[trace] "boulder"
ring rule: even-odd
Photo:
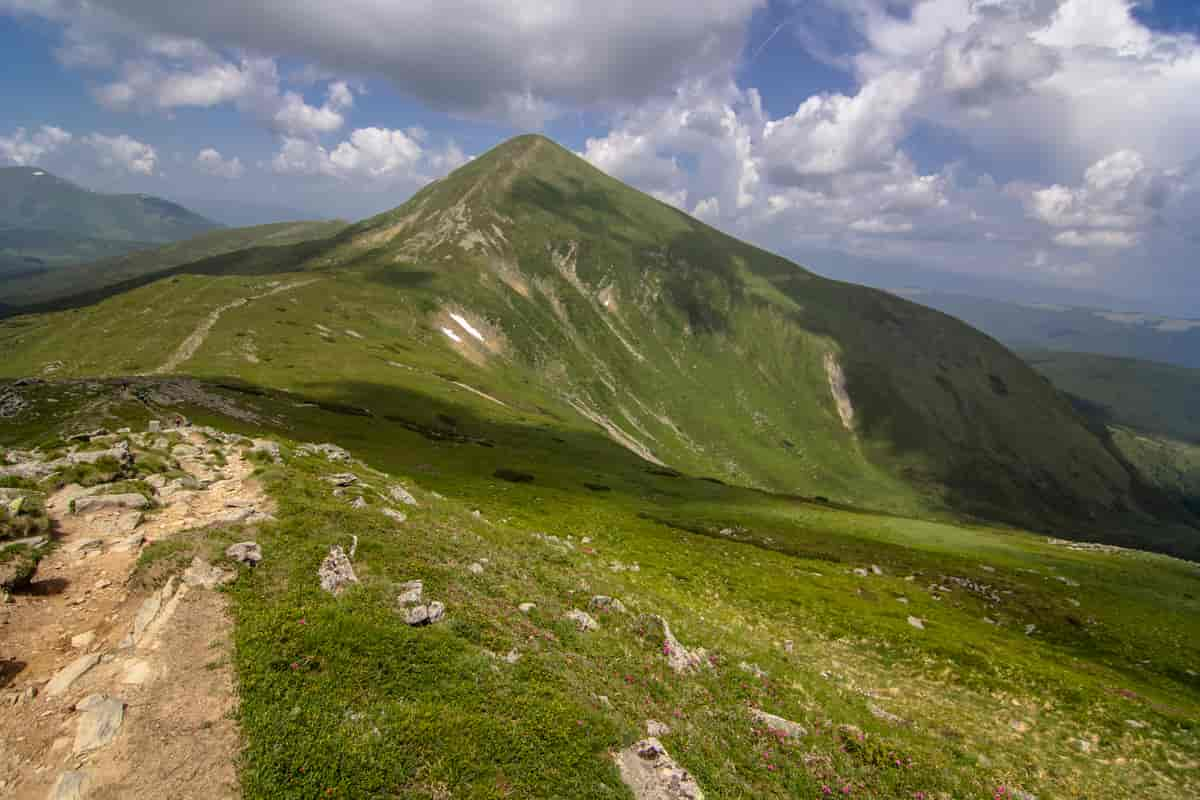
[[[617,765],[622,779],[637,800],[703,800],[704,794],[699,786],[689,773],[674,761],[656,737],[649,737],[619,752],[616,756]]]
[[[302,444],[297,451],[305,455],[319,455],[333,462],[347,462],[352,460],[351,454],[344,449],[336,445],[328,443],[320,444]]]
[[[260,545],[254,541],[247,541],[234,544],[226,549],[225,554],[228,558],[243,564],[253,567],[262,561],[263,555]]]
[[[922,630],[925,628],[924,621],[921,619],[910,615],[907,619],[909,625],[915,628]]]
[[[79,497],[72,501],[72,509],[74,514],[82,514],[93,513],[104,510],[141,510],[149,507],[150,502],[144,495],[136,493],[123,493],[125,494],[97,495]]]
[[[333,545],[317,571],[320,587],[325,591],[337,596],[341,594],[348,585],[359,582],[349,558],[341,546]]]
[[[403,523],[407,521],[407,516],[402,512],[392,508],[386,507],[381,509],[381,513],[399,523]]]
[[[571,620],[575,623],[579,630],[585,632],[594,631],[600,628],[598,624],[590,615],[583,611],[577,609],[573,609],[565,615],[567,619]]]
[[[401,585],[401,591],[397,598],[397,603],[404,606],[420,603],[422,598],[423,590],[423,582],[420,580],[412,580]]]
[[[337,487],[346,487],[357,483],[360,480],[356,474],[348,473],[337,473],[323,477],[323,480]]]

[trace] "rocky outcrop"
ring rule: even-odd
[[[691,775],[676,763],[657,739],[649,737],[619,752],[615,757],[623,781],[637,800],[703,800],[704,793]]]
[[[351,562],[341,545],[333,545],[318,570],[318,578],[321,589],[338,597],[349,585],[359,583]]]
[[[658,615],[644,615],[638,620],[647,634],[661,640],[663,652],[666,656],[671,669],[680,674],[694,670],[708,663],[708,655],[706,650],[702,648],[686,648],[677,640],[665,619]]]

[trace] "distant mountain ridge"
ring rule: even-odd
[[[37,268],[47,269],[109,257],[156,245],[182,240],[223,227],[169,200],[142,194],[106,194],[87,190],[42,169],[31,167],[0,167],[0,277]]]
[[[1010,351],[957,319],[887,293],[823,278],[785,259],[732,238],[604,174],[543,136],[513,138],[425,188],[404,204],[321,241],[229,253],[172,269],[171,278],[92,304],[80,313],[18,318],[0,326],[0,344],[13,352],[3,374],[32,374],[53,361],[57,376],[176,372],[312,393],[340,407],[390,420],[392,397],[446,385],[475,392],[520,415],[531,431],[565,422],[604,432],[654,469],[907,514],[952,513],[1133,543],[1173,510],[1153,499],[1134,473],[1051,384]],[[407,424],[455,441],[470,440],[459,419],[404,420]],[[175,307],[170,336],[155,322],[155,340],[146,339],[146,308]],[[93,343],[83,333],[97,328],[124,332]],[[178,350],[192,319],[202,335]]]

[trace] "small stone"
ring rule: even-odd
[[[769,677],[769,673],[763,670],[758,665],[742,661],[738,666],[741,671],[749,673],[760,679]]]
[[[526,602],[521,604],[517,607],[521,613],[527,615],[536,609],[536,604],[531,602]]]
[[[484,566],[476,561],[468,566],[468,571],[475,575],[481,575],[484,571]]]
[[[1147,723],[1137,720],[1129,719],[1125,720],[1125,724],[1129,727],[1133,729],[1145,729],[1149,727]]]
[[[89,649],[96,639],[96,635],[95,631],[89,631],[75,635],[71,639],[71,645],[74,649],[81,650],[85,650]]]
[[[894,725],[906,725],[907,721],[900,717],[875,704],[868,704],[868,711],[876,718]]]
[[[586,612],[577,609],[573,609],[565,615],[567,619],[574,621],[579,630],[585,632],[598,630],[599,624]]]
[[[751,709],[750,713],[753,720],[757,723],[765,726],[774,734],[781,734],[787,738],[799,738],[807,735],[807,730],[799,724],[759,709]]]
[[[102,590],[111,586],[111,581],[107,579],[101,579],[96,581],[92,588],[95,590]]]
[[[399,523],[403,523],[407,521],[407,517],[403,512],[389,507],[381,508],[381,513]]]
[[[669,735],[672,729],[666,724],[653,719],[648,719],[645,724],[647,735],[651,737],[656,738]]]
[[[873,575],[880,576],[884,574],[882,569],[878,565],[870,564],[870,570]]]
[[[785,640],[783,644],[783,648],[786,653],[790,654],[794,653],[794,644],[793,640]]]
[[[1091,753],[1093,746],[1090,741],[1083,739],[1073,739],[1069,741],[1073,748],[1084,754]]]
[[[351,503],[351,507],[356,510],[361,510],[367,508],[368,504],[365,499],[361,496],[359,496]]]
[[[853,568],[853,574],[859,577],[868,577],[868,573],[867,569],[863,568]]]
[[[445,612],[445,605],[438,601],[432,601],[428,607],[428,616],[429,624],[435,624],[444,618]]]
[[[260,545],[254,541],[247,541],[234,544],[226,549],[225,554],[229,559],[254,567],[263,560],[263,554]]]
[[[925,628],[924,621],[921,619],[910,615],[907,619],[908,624],[917,629],[924,630]]]
[[[511,665],[515,664],[521,659],[521,654],[516,649],[512,649],[503,657],[505,662]]]
[[[322,479],[338,487],[347,487],[359,482],[358,476],[352,473],[337,473],[332,475],[326,476]]]
[[[1032,635],[1036,631],[1037,627],[1035,624],[1027,624],[1024,629],[1026,635]]]
[[[598,611],[610,611],[618,613],[626,613],[626,608],[620,600],[612,597],[602,595],[598,595],[591,598],[589,602],[589,610]]]
[[[419,505],[415,498],[402,486],[398,485],[394,485],[389,488],[389,494],[394,501],[414,507]]]
[[[1010,720],[1010,726],[1015,732],[1024,734],[1029,731],[1030,727],[1029,724],[1021,720]]]

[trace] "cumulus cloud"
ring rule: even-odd
[[[244,167],[238,156],[227,160],[215,148],[205,148],[199,152],[193,163],[197,170],[208,175],[232,180],[239,178],[244,174]]]
[[[151,176],[155,174],[159,155],[154,147],[136,140],[125,134],[114,136],[93,133],[82,139],[83,143],[93,149],[101,166],[108,168],[120,169],[130,173]]]
[[[45,157],[53,153],[71,142],[73,137],[69,132],[57,127],[46,125],[31,135],[23,128],[17,128],[11,136],[0,136],[0,163],[7,163],[19,166],[36,165]]]
[[[654,2],[569,0],[532,5],[521,0],[449,0],[437,3],[381,3],[376,0],[342,0],[334,10],[326,0],[264,0],[251,5],[231,3],[164,4],[155,0],[0,0],[62,20],[104,18],[108,30],[123,22],[127,28],[310,61],[346,72],[382,77],[434,108],[522,121],[549,117],[560,107],[618,105],[662,95],[689,79],[731,69],[739,57],[750,17],[766,0],[658,0]]]
[[[418,130],[399,130],[371,127],[354,130],[348,138],[329,150],[315,141],[286,136],[279,150],[270,163],[270,168],[277,174],[321,176],[343,179],[361,178],[376,181],[421,181],[461,166],[467,160],[460,149],[451,143],[442,151],[427,151],[419,141],[423,133]]]

